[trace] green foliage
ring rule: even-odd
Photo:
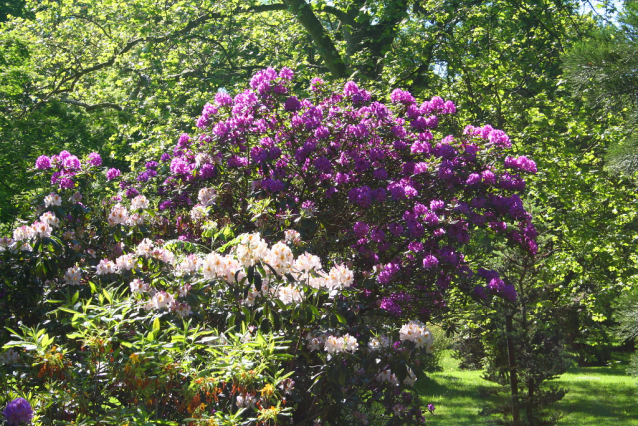
[[[83,288],[74,293],[67,290],[63,301],[49,301],[58,307],[49,313],[49,320],[35,327],[21,326],[19,330],[11,330],[12,338],[5,346],[8,352],[18,353],[18,361],[1,366],[3,388],[19,393],[28,393],[30,402],[38,408],[36,419],[44,424],[61,424],[71,422],[84,425],[133,423],[138,424],[181,424],[190,421],[201,423],[207,419],[216,420],[217,424],[228,425],[242,421],[233,413],[234,395],[240,392],[258,392],[268,386],[273,389],[269,396],[271,404],[279,406],[281,397],[277,389],[285,378],[276,366],[290,359],[281,336],[231,332],[221,333],[205,325],[196,325],[191,321],[162,318],[153,312],[140,312],[126,292],[92,285],[91,289]]]
[[[613,172],[635,177],[638,167],[638,111],[636,101],[638,90],[638,76],[636,72],[636,56],[637,50],[636,37],[638,29],[638,2],[632,0],[624,1],[624,8],[618,17],[618,22],[601,27],[592,31],[590,38],[574,45],[572,49],[564,55],[564,65],[566,77],[577,93],[602,114],[612,114],[623,118],[623,135],[611,144],[606,154],[608,166]]]

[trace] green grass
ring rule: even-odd
[[[638,426],[638,397],[635,379],[625,374],[625,367],[619,364],[615,367],[602,367],[572,368],[553,383],[568,389],[567,395],[554,406],[566,416],[557,424],[562,425],[597,426],[615,425],[630,426]],[[446,425],[467,426],[485,424],[488,418],[478,415],[479,411],[487,405],[487,401],[495,402],[504,401],[503,397],[492,395],[489,390],[499,389],[493,383],[483,380],[479,371],[463,371],[458,368],[458,362],[447,354],[442,361],[443,371],[429,374],[429,379],[417,381],[417,386],[422,396],[423,404],[433,403],[436,407],[435,415],[427,415],[429,426]]]

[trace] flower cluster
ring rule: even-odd
[[[72,189],[75,185],[73,179],[80,171],[102,165],[102,160],[99,154],[94,152],[90,154],[88,159],[83,166],[77,156],[71,154],[67,151],[63,151],[56,155],[50,157],[43,155],[36,160],[35,169],[42,170],[54,169],[56,171],[52,174],[51,181],[51,185],[57,185],[61,189]]]
[[[10,402],[2,413],[6,420],[9,425],[18,425],[21,423],[30,424],[33,417],[33,410],[29,402],[23,398],[17,398]]]
[[[427,352],[431,352],[433,344],[433,337],[431,332],[427,329],[426,325],[419,321],[413,320],[402,326],[400,330],[400,341],[409,341],[414,342],[417,348],[426,347]]]

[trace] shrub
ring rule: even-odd
[[[87,424],[120,421],[251,423],[257,421],[267,424],[322,422],[326,424],[411,424],[425,421],[412,384],[422,373],[413,361],[432,347],[432,336],[424,322],[445,314],[447,294],[457,291],[482,300],[492,297],[513,301],[517,293],[494,272],[479,268],[462,254],[472,235],[482,238],[499,238],[534,253],[536,232],[518,194],[525,188],[521,173],[534,172],[536,165],[525,157],[506,157],[510,142],[504,132],[489,127],[466,127],[462,136],[438,136],[436,128],[454,130],[454,104],[436,97],[419,105],[409,93],[397,89],[391,93],[391,108],[373,99],[371,94],[349,81],[341,92],[333,92],[319,78],[312,81],[310,98],[301,100],[290,94],[292,71],[267,69],[254,75],[250,89],[233,96],[220,92],[198,120],[199,136],[182,135],[174,148],[132,175],[113,169],[99,174],[101,160],[96,153],[81,161],[68,152],[37,159],[38,176],[54,185],[35,200],[36,219],[2,240],[3,313],[13,336],[5,348],[20,348],[19,363],[5,368],[4,380],[13,390],[32,393],[37,416],[47,422],[75,420]],[[29,299],[19,299],[23,289],[29,289]],[[86,394],[73,396],[76,384]],[[18,370],[25,380],[13,379]]]

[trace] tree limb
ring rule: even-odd
[[[69,99],[60,99],[60,102],[66,103],[79,106],[85,108],[87,112],[95,110],[109,108],[121,111],[125,110],[121,106],[114,103],[108,102],[104,102],[96,104],[91,105],[83,102]]]
[[[295,16],[299,22],[306,30],[333,77],[338,78],[344,78],[348,76],[348,71],[343,59],[336,48],[325,29],[314,13],[310,5],[304,0],[284,0],[284,2]]]

